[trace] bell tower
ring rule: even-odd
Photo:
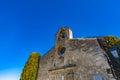
[[[56,35],[56,44],[61,43],[63,43],[67,40],[71,39],[73,36],[72,37],[72,32],[70,28],[66,27],[61,27],[57,34]]]
[[[55,46],[56,44],[56,49],[58,54],[61,55],[63,54],[66,48],[65,49],[65,44],[67,40],[72,39],[72,32],[70,28],[66,27],[61,27],[57,34],[56,35],[56,42]]]

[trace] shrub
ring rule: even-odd
[[[25,65],[21,75],[20,80],[36,80],[38,70],[39,64],[40,54],[37,52],[32,52],[29,57],[28,60]]]

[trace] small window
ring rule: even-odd
[[[93,80],[103,80],[102,77],[102,75],[100,74],[96,74],[93,76]]]
[[[66,48],[65,47],[61,45],[61,46],[58,47],[58,53],[59,55],[63,55],[65,52]]]
[[[112,55],[116,58],[120,57],[119,56],[116,48],[115,49],[114,47],[110,49]]]
[[[107,68],[107,73],[110,74],[112,74],[110,67],[108,70]]]
[[[54,62],[54,67],[56,67],[56,64]]]
[[[65,37],[66,37],[66,33],[65,29],[61,29],[60,34],[59,32],[60,36],[59,36],[62,41],[64,41]]]
[[[61,54],[65,54],[64,53],[66,49],[64,46],[60,51]]]

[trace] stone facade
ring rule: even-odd
[[[72,32],[70,28],[62,27],[58,32],[56,35],[56,41],[55,46],[44,55],[40,60],[39,64],[39,68],[37,78],[37,80],[116,80],[113,76],[111,69],[108,63],[108,61],[105,55],[106,53],[100,46],[100,45],[98,42],[97,38],[72,38]]]

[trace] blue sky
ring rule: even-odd
[[[32,51],[36,51],[41,53],[41,55],[43,55],[54,45],[55,41],[55,34],[61,26],[69,26],[73,31],[74,38],[75,37],[84,37],[95,36],[114,35],[120,37],[120,0],[0,0],[0,56],[0,80],[10,80],[10,78],[9,79],[5,79],[6,77],[10,77],[9,75],[9,74],[13,74],[12,80],[19,80],[19,76],[21,72],[23,67],[29,56]]]

